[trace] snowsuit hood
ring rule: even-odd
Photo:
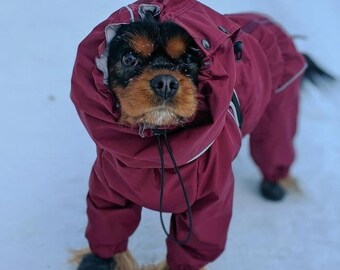
[[[233,49],[233,39],[239,30],[239,26],[227,18],[196,1],[181,1],[177,0],[167,1],[138,1],[113,13],[110,17],[96,27],[80,44],[72,78],[72,84],[71,97],[86,128],[99,148],[106,151],[129,167],[142,168],[159,168],[160,165],[156,139],[151,132],[143,127],[124,127],[118,123],[119,111],[115,98],[110,96],[105,80],[105,58],[107,43],[112,39],[115,30],[119,25],[140,19],[146,10],[153,10],[156,14],[160,14],[160,21],[173,21],[188,31],[204,54],[204,65],[200,72],[198,89],[199,109],[198,116],[201,120],[190,123],[190,133],[185,126],[172,130],[169,139],[179,166],[186,164],[199,156],[216,140],[225,124],[235,83],[235,63]],[[169,168],[173,167],[170,157],[165,156],[165,167]],[[221,61],[221,54],[226,60]],[[214,17],[214,22],[209,18]],[[235,122],[230,124],[235,126]]]

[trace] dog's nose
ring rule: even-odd
[[[179,87],[179,83],[177,79],[174,76],[170,75],[157,75],[150,81],[150,85],[153,91],[159,96],[165,99],[166,100],[168,100],[175,95]]]

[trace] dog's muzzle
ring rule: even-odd
[[[167,101],[169,100],[176,94],[179,87],[179,83],[177,79],[174,76],[170,75],[161,74],[156,76],[150,81],[150,85],[155,94],[160,97]]]

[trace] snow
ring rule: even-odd
[[[1,269],[43,270],[48,269],[76,269],[68,261],[70,250],[85,247],[86,241],[83,235],[86,224],[85,203],[89,173],[95,156],[94,145],[79,120],[69,98],[70,79],[77,46],[92,28],[120,7],[126,5],[129,1],[75,1],[12,0],[1,4],[0,15],[0,32],[2,36],[0,44],[0,86],[1,90],[0,109],[1,130],[0,137],[0,214]],[[296,139],[297,157],[292,172],[299,180],[302,190],[302,194],[291,192],[283,202],[275,203],[265,201],[258,195],[257,188],[260,175],[249,157],[246,139],[241,152],[234,165],[236,177],[234,212],[226,251],[213,263],[209,266],[209,270],[242,269],[267,270],[301,270],[340,269],[340,173],[338,169],[340,158],[340,83],[331,85],[326,83],[319,90],[308,83],[302,93],[299,133]],[[340,72],[339,34],[340,18],[340,0],[311,1],[307,0],[294,1],[288,0],[267,1],[263,0],[231,0],[227,1],[205,0],[204,3],[223,13],[246,11],[256,11],[269,14],[284,26],[291,34],[307,36],[297,41],[298,48],[310,54],[323,66],[338,77]],[[157,262],[165,256],[164,234],[161,229],[158,213],[144,210],[141,225],[130,241],[130,248],[140,263]]]

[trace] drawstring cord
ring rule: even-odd
[[[183,179],[181,175],[175,159],[173,153],[173,152],[168,140],[166,130],[154,130],[154,133],[157,137],[158,147],[160,159],[161,167],[161,181],[160,200],[160,204],[159,208],[161,225],[164,232],[169,238],[175,242],[180,245],[184,245],[189,242],[192,235],[192,212],[187,192],[185,188]],[[183,193],[185,201],[187,208],[187,213],[189,221],[189,231],[187,237],[183,240],[179,240],[169,234],[165,226],[163,216],[163,198],[164,194],[165,176],[164,155],[163,148],[161,140],[161,136],[163,136],[166,147],[171,159],[174,166],[175,171],[178,177]]]

